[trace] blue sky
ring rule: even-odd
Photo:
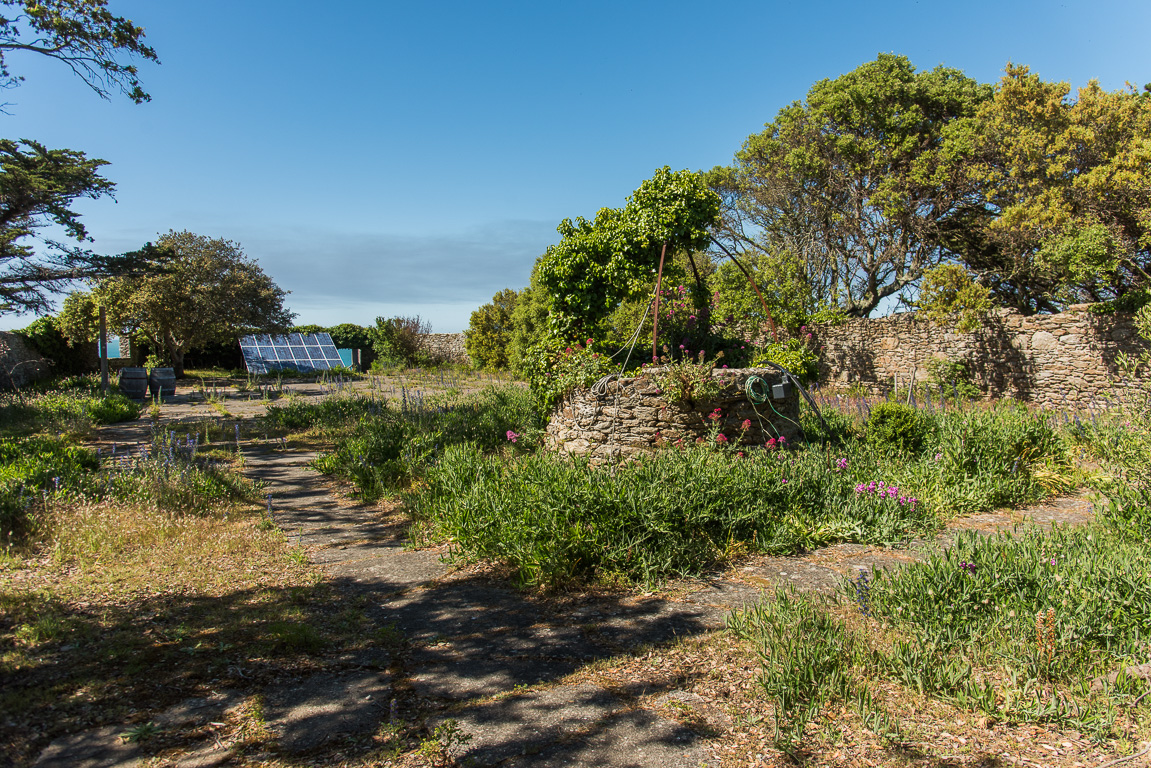
[[[382,2],[303,3],[292,0],[110,0],[110,9],[144,26],[162,65],[141,64],[142,81],[154,100],[139,107],[122,98],[104,102],[57,62],[11,53],[9,67],[27,80],[5,94],[4,136],[75,149],[111,162],[104,174],[118,185],[116,198],[78,203],[98,252],[123,253],[173,228],[236,241],[284,289],[300,323],[371,322],[377,315],[420,314],[440,333],[465,329],[470,312],[502,288],[525,286],[535,258],[555,240],[558,221],[617,205],[658,167],[703,169],[729,162],[742,141],[818,80],[842,74],[886,51],[907,55],[920,70],[945,63],[987,83],[997,80],[1007,60],[1026,64],[1045,78],[1081,86],[1094,77],[1108,90],[1151,81],[1151,4],[1143,0],[1048,2],[582,2]],[[22,327],[30,318],[0,315],[0,328]]]

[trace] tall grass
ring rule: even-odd
[[[309,431],[312,435],[337,442],[335,449],[319,458],[315,465],[320,471],[342,477],[352,482],[361,498],[372,501],[405,486],[435,463],[449,446],[469,443],[489,452],[509,444],[508,432],[522,433],[538,430],[532,416],[530,394],[519,386],[493,386],[464,397],[408,398],[386,400],[360,395],[335,395],[313,403],[297,402],[269,409],[267,419],[270,426]]]
[[[594,469],[586,463],[542,453],[509,462],[468,445],[449,447],[424,476],[426,487],[405,497],[412,514],[425,525],[428,537],[450,539],[463,557],[494,559],[514,566],[525,583],[551,585],[606,577],[648,582],[698,572],[727,555],[748,550],[784,554],[837,541],[898,542],[932,529],[938,522],[932,513],[904,497],[856,493],[851,478],[827,466],[819,452],[759,454],[757,458],[740,459],[702,447],[665,451],[611,471]]]
[[[976,404],[929,410],[899,405],[913,416],[905,428],[915,433],[890,432],[890,421],[878,426],[875,416],[894,403],[842,397],[822,400],[825,426],[805,411],[803,424],[810,443],[824,443],[834,453],[849,457],[852,467],[873,466],[877,475],[885,476],[946,516],[972,513],[1028,502],[1068,487],[1071,476],[1071,456],[1065,436],[1049,416],[1017,403]]]
[[[195,442],[164,431],[154,434],[152,441],[136,445],[120,445],[105,454],[73,444],[60,436],[40,436],[0,441],[0,523],[7,546],[27,540],[43,540],[59,533],[58,511],[66,508],[109,502],[150,510],[161,515],[211,515],[258,498],[258,488],[227,465],[197,456]]]
[[[0,393],[0,434],[7,436],[20,436],[40,431],[86,435],[94,425],[114,423],[138,418],[141,407],[114,389],[105,395],[101,392],[99,378],[92,376],[77,376],[40,384],[29,390]]]

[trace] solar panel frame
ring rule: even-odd
[[[253,335],[241,337],[239,342],[247,371],[254,374],[293,370],[304,373],[328,369],[343,364],[329,333],[304,334],[294,333],[281,336]]]

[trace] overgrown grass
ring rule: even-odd
[[[892,403],[840,398],[824,401],[823,413],[827,426],[818,423],[810,412],[805,410],[803,424],[811,444],[825,441],[832,452],[847,457],[854,468],[861,463],[876,467],[876,473],[928,503],[945,516],[967,514],[1029,502],[1052,493],[1070,490],[1074,485],[1071,456],[1066,438],[1049,416],[1016,403],[981,404],[929,410],[898,406],[901,415],[900,428],[892,428]]]
[[[31,389],[14,392],[10,391],[0,394],[0,437],[23,436],[38,432],[66,433],[82,436],[87,435],[94,425],[113,423],[137,418],[142,407],[113,389],[106,395],[102,394],[98,377],[88,376],[77,376],[39,384]]]
[[[870,729],[897,742],[901,736],[899,719],[869,703],[876,685],[896,685],[995,721],[1052,723],[1108,739],[1133,721],[1133,709],[1151,688],[1147,681],[1126,674],[1125,668],[1145,662],[1151,650],[1151,555],[1146,545],[1116,538],[1102,524],[1091,528],[1019,531],[988,536],[964,532],[950,549],[930,555],[925,561],[844,584],[844,602],[838,608],[815,597],[782,593],[731,616],[728,627],[739,636],[754,642],[761,658],[760,686],[774,705],[777,747],[793,753],[802,747],[805,727],[837,702],[854,706]],[[860,612],[850,623],[843,611],[851,604]]]
[[[426,539],[450,539],[463,559],[488,558],[512,565],[526,584],[552,584],[601,579],[647,582],[697,573],[726,558],[746,552],[791,553],[841,541],[896,544],[934,530],[947,516],[1036,499],[1048,491],[1042,472],[1067,473],[1066,444],[1044,417],[1021,408],[1007,407],[953,411],[924,423],[920,450],[912,451],[866,439],[865,425],[842,413],[828,412],[826,430],[811,420],[804,424],[810,442],[791,450],[734,451],[697,446],[684,450],[668,449],[612,470],[545,454],[515,458],[491,454],[489,445],[450,447],[418,465],[426,467],[420,487],[405,498]],[[378,438],[396,445],[397,437],[381,434]]]
[[[59,526],[56,508],[106,501],[139,506],[163,515],[208,515],[237,503],[256,502],[259,488],[242,477],[228,464],[197,455],[195,441],[163,431],[155,434],[151,443],[115,447],[106,454],[76,445],[62,437],[40,436],[0,441],[0,523],[3,527],[4,545],[33,545]]]
[[[731,631],[755,643],[761,658],[760,686],[774,706],[776,746],[795,755],[822,729],[820,714],[839,704],[853,705],[867,728],[895,743],[903,739],[899,718],[873,704],[872,693],[880,687],[935,700],[993,721],[1045,723],[1090,734],[1096,739],[1131,738],[1149,709],[1151,684],[1125,671],[1151,657],[1151,536],[1147,466],[1151,417],[1145,410],[1125,408],[1084,418],[1055,419],[1022,411],[972,407],[931,414],[910,428],[923,430],[923,448],[902,453],[914,463],[936,450],[940,468],[929,498],[962,502],[959,506],[1023,499],[1039,490],[1063,487],[1069,462],[1063,440],[1104,464],[1094,482],[1102,492],[1094,524],[1082,528],[1022,529],[988,536],[961,532],[948,549],[931,552],[923,561],[845,582],[839,605],[784,593],[731,617]],[[867,436],[867,410],[858,404],[853,412],[833,412],[829,420],[833,443],[842,447]]]
[[[463,558],[489,558],[513,565],[524,583],[552,585],[606,577],[649,582],[698,572],[724,557],[749,551],[788,553],[836,541],[899,542],[934,528],[938,521],[928,510],[903,498],[854,493],[852,479],[826,466],[819,452],[761,454],[757,459],[738,459],[703,448],[662,452],[611,471],[594,469],[586,463],[543,453],[508,462],[469,446],[450,447],[425,477],[426,487],[406,497],[413,515],[427,526],[425,536],[450,539]]]
[[[489,387],[465,397],[446,396],[427,400],[404,397],[397,402],[356,394],[337,395],[314,402],[296,401],[268,409],[267,422],[272,429],[305,430],[318,438],[336,442],[336,449],[316,461],[318,470],[350,480],[361,498],[372,501],[407,485],[435,463],[449,446],[469,443],[489,452],[509,444],[508,432],[520,433],[534,429],[528,392],[519,386]]]

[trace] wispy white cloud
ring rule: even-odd
[[[509,287],[518,289],[527,284],[534,261],[558,236],[553,222],[511,221],[494,223],[465,232],[426,236],[383,234],[354,234],[304,230],[268,234],[255,232],[242,235],[242,246],[280,286],[292,292],[288,304],[299,313],[334,315],[344,306],[358,316],[389,314],[454,315],[457,323],[461,305],[472,309],[489,300],[496,291]]]

